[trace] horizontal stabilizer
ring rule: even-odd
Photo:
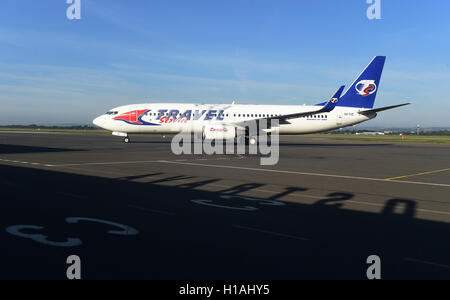
[[[375,113],[376,113],[380,112],[397,108],[401,107],[412,104],[410,103],[406,103],[402,104],[391,106],[374,109],[362,111],[359,112],[359,114],[368,115]]]

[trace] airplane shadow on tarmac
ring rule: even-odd
[[[257,182],[239,185],[216,192],[201,191],[197,188],[222,180],[218,178],[196,180],[194,176],[174,176],[169,174],[163,179],[151,179],[165,175],[159,172],[125,178],[113,179],[20,167],[0,165],[2,198],[0,210],[0,279],[47,278],[64,279],[66,275],[66,258],[70,255],[79,255],[82,261],[82,275],[84,279],[298,279],[365,279],[368,266],[366,260],[369,255],[379,255],[382,261],[382,275],[384,279],[450,278],[450,270],[441,266],[415,263],[410,259],[427,261],[448,265],[450,249],[448,238],[450,224],[416,219],[415,214],[417,203],[409,199],[386,199],[386,205],[380,214],[342,209],[342,204],[354,197],[352,193],[337,190],[312,205],[282,202],[278,199],[291,193],[307,191],[307,187],[296,186],[287,188],[284,192],[267,199],[255,199],[241,196],[245,192],[265,185]],[[166,186],[159,184],[188,178],[193,182]],[[403,214],[394,213],[396,206],[406,207]],[[144,183],[132,181],[145,177],[149,182]],[[16,225],[33,226],[23,228]],[[76,239],[79,243],[69,244]]]

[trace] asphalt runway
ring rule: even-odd
[[[259,155],[172,155],[169,138],[149,136],[133,137],[133,144],[123,144],[120,138],[100,135],[9,133],[0,133],[0,186],[2,194],[0,205],[0,279],[66,279],[66,257],[77,254],[82,260],[82,278],[87,279],[366,279],[367,257],[377,254],[381,259],[382,279],[450,279],[450,147],[443,145],[338,142],[318,137],[281,137],[280,160],[276,166],[260,166]]]

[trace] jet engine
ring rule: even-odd
[[[204,127],[203,132],[203,139],[210,140],[228,140],[236,138],[237,134],[237,132],[236,127],[232,126],[213,125],[209,125]]]

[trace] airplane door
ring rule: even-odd
[[[337,114],[336,124],[339,126],[343,125],[343,113],[339,112]]]

